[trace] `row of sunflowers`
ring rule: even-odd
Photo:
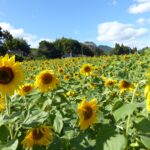
[[[150,60],[148,55],[131,54],[133,55],[115,56],[111,56],[72,58],[49,60],[39,60],[25,61],[21,63],[15,61],[15,56],[10,57],[7,55],[0,57],[0,150],[18,150],[22,149],[45,150],[107,150],[145,150],[150,149],[150,118],[149,114],[150,108],[150,82],[149,65]]]

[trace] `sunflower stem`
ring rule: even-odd
[[[143,80],[139,82],[134,90],[131,101],[131,105],[134,101],[137,90],[139,87],[141,83],[145,83],[146,81],[147,80]],[[126,135],[128,135],[128,131],[130,127],[131,114],[129,115],[128,115],[126,127]]]
[[[9,96],[6,94],[5,96],[6,102],[6,104],[7,114],[9,118],[11,114],[11,104]],[[13,139],[13,135],[12,124],[10,123],[9,122],[8,127],[10,135],[10,139]]]

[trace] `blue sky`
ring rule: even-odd
[[[40,40],[46,40],[53,41],[58,38],[65,37],[74,39],[78,40],[82,42],[87,41],[92,41],[99,45],[105,45],[114,46],[115,43],[123,43],[132,47],[136,46],[140,48],[147,46],[150,46],[150,0],[0,0],[0,25],[4,29],[9,31],[14,37],[18,37],[23,38],[33,47],[37,47]]]

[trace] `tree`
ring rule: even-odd
[[[30,52],[30,47],[24,39],[14,38],[10,39],[6,39],[3,44],[4,49],[5,49],[10,52],[15,54],[16,53],[22,56],[27,56]]]
[[[126,46],[125,47],[122,43],[121,46],[117,43],[115,45],[115,49],[114,47],[110,53],[111,54],[121,55],[125,54],[129,54],[133,51],[132,50],[130,47]]]
[[[3,44],[6,40],[10,40],[14,38],[12,36],[8,31],[2,30],[1,26],[0,28],[0,55],[4,55],[7,51],[4,47]]]
[[[64,54],[68,54],[72,55],[77,54],[81,54],[81,44],[76,40],[65,38],[64,37],[60,39],[57,39],[54,43],[55,48],[59,50]]]
[[[90,56],[94,56],[94,52],[87,46],[83,44],[82,45],[82,55]]]
[[[61,51],[55,48],[54,44],[52,42],[44,41],[46,40],[42,41],[39,43],[38,53],[43,55],[47,57],[48,58],[60,58],[61,56]]]
[[[100,56],[105,54],[105,52],[99,48],[97,47],[95,51],[95,56]]]

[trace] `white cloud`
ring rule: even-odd
[[[135,4],[131,5],[129,8],[129,12],[135,14],[141,13],[148,12],[150,11],[150,0],[134,0],[135,2]]]
[[[137,20],[137,24],[138,22],[139,24],[144,25],[146,21],[144,18],[140,18]]]
[[[98,41],[122,41],[131,39],[135,39],[136,38],[144,35],[148,32],[147,29],[143,28],[139,28],[139,29],[134,28],[131,24],[123,24],[116,21],[112,22],[108,22],[102,23],[98,25],[98,31],[99,35],[98,37]]]
[[[139,49],[141,49],[148,46],[149,48],[150,46],[150,42],[148,41],[135,40],[131,40],[129,41],[125,41],[123,44],[128,46],[132,48],[137,47]]]
[[[13,36],[13,37],[18,38],[22,38],[27,41],[29,45],[32,45],[30,46],[36,48],[38,47],[38,43],[43,40],[51,41],[53,40],[44,38],[38,39],[39,38],[35,35],[28,33],[25,32],[24,29],[20,28],[16,28],[11,25],[8,23],[4,22],[0,22],[0,26],[1,26],[3,30],[6,30],[10,32]]]
[[[97,40],[101,42],[105,42],[118,43],[125,43],[129,45],[129,44],[134,43],[132,42],[139,40],[137,39],[143,36],[148,33],[148,30],[144,28],[134,28],[133,25],[129,24],[126,24],[120,23],[116,21],[113,22],[108,22],[102,23],[98,25],[98,35]]]
[[[141,25],[150,24],[150,18],[146,19],[148,18],[140,18],[137,20],[137,24],[138,23]]]

